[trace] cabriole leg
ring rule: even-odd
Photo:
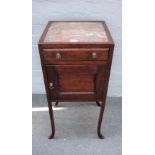
[[[51,125],[52,132],[50,136],[49,135],[49,139],[52,139],[54,137],[55,133],[55,127],[54,118],[52,105],[50,101],[48,101],[49,103],[48,104],[49,108],[49,112]]]
[[[59,102],[57,100],[55,103],[55,106],[57,106]]]
[[[106,77],[104,89],[103,97],[102,101],[103,99],[101,106],[100,112],[99,116],[97,129],[97,133],[99,137],[99,138],[104,139],[104,137],[101,132],[101,128],[103,117],[105,107],[107,94],[108,83],[109,79],[109,72],[110,71],[106,70]]]
[[[96,104],[100,107],[102,103],[103,102],[97,101],[96,100]]]
[[[103,116],[104,111],[105,107],[105,100],[101,105],[101,107],[99,117],[97,131],[97,135],[98,133],[99,138],[104,139],[104,137],[101,132],[101,128]]]

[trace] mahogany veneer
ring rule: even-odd
[[[49,21],[40,39],[38,44],[41,61],[42,68],[48,103],[52,132],[49,138],[53,138],[55,133],[55,128],[53,112],[52,106],[52,102],[56,102],[57,106],[59,101],[95,101],[100,108],[100,111],[97,129],[98,136],[102,139],[104,138],[100,131],[105,105],[106,99],[111,66],[113,54],[114,47],[114,43],[111,36],[109,31],[104,21],[53,21]]]

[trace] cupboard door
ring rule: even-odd
[[[66,101],[70,101],[74,100],[81,101],[89,101],[100,100],[102,99],[103,91],[105,80],[105,66],[103,65],[48,65],[46,69],[47,71],[47,75],[49,84],[48,84],[50,91],[51,100],[53,101],[57,100],[62,101],[60,100]]]

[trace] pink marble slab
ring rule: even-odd
[[[102,23],[98,22],[52,22],[49,28],[45,37],[44,42],[47,43],[55,42],[57,43],[62,42],[60,43],[65,42],[75,43],[78,42],[107,42],[108,40],[108,38],[106,32]]]

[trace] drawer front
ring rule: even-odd
[[[94,60],[96,61],[101,60],[105,61],[108,60],[108,53],[109,49],[107,48],[103,48],[105,49],[67,49],[69,50],[65,49],[46,49],[42,50],[41,55],[42,53],[42,58],[44,63],[48,63],[48,64],[53,62],[54,61],[74,61],[72,60],[79,61],[90,61],[88,60],[92,61]]]

